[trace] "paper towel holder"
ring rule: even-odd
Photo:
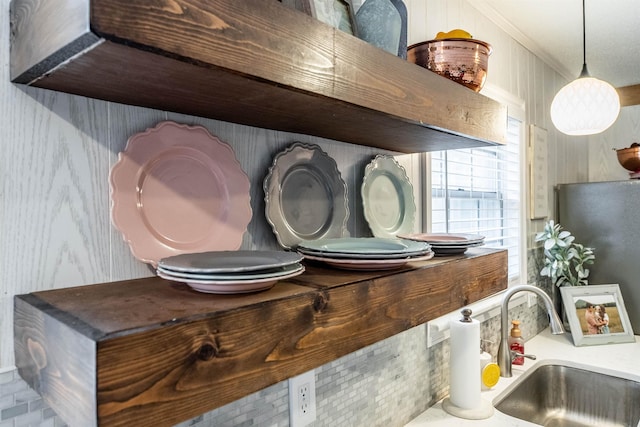
[[[490,418],[494,413],[494,408],[491,403],[483,398],[481,399],[479,407],[471,409],[460,408],[452,403],[448,397],[443,400],[442,407],[447,413],[456,417],[471,420],[478,420]]]
[[[474,408],[462,408],[456,405],[452,402],[450,397],[448,397],[443,400],[442,407],[448,414],[464,419],[475,420],[485,419],[491,417],[494,413],[494,409],[492,404],[483,398],[480,398],[478,407]],[[463,317],[458,320],[461,323],[472,323],[473,321],[471,317],[472,310],[466,308],[460,311]],[[478,357],[478,370],[480,366],[480,357]],[[482,351],[481,346],[481,339],[480,342],[480,352]],[[482,390],[478,390],[479,394]]]

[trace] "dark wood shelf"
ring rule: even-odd
[[[338,358],[503,290],[507,285],[507,251],[474,248],[463,255],[438,258],[386,272],[353,272],[330,269],[311,263],[303,275],[278,283],[268,291],[242,295],[214,295],[197,293],[185,285],[156,278],[141,279],[38,292],[15,297],[15,341],[16,363],[19,373],[65,421],[74,426],[170,426],[208,411],[288,378],[318,367]]]
[[[198,0],[194,1],[168,0],[13,0],[11,4],[11,78],[13,82],[132,105],[143,106],[265,128],[312,135],[405,153],[501,144],[505,141],[507,111],[505,106],[425,69],[401,59],[273,0]]]
[[[272,0],[91,0],[12,0],[11,5],[11,80],[17,83],[126,104],[160,109],[271,129],[312,135],[405,153],[501,144],[505,140],[507,107]],[[346,272],[309,264],[305,274],[279,283],[271,290],[254,294],[221,296],[196,293],[185,285],[154,278],[91,285],[16,296],[14,317],[16,364],[20,374],[68,424],[83,426],[169,426],[193,417],[389,337],[502,290],[507,286],[507,252],[476,248],[465,255],[435,259],[386,272]]]

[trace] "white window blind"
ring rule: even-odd
[[[510,282],[519,280],[522,259],[521,240],[522,211],[521,206],[521,149],[523,138],[523,122],[509,116],[507,128],[507,142],[505,146],[444,151],[431,153],[431,204],[431,228],[433,232],[466,233],[485,235],[485,247],[508,249],[508,269]]]

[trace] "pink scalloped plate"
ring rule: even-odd
[[[184,125],[165,120],[154,127],[130,137],[124,150],[110,172],[111,197],[112,201],[111,218],[114,225],[123,235],[135,257],[141,261],[156,265],[160,259],[184,253],[211,251],[235,250],[241,247],[242,239],[253,214],[250,205],[249,180],[230,146],[211,134],[204,127]]]

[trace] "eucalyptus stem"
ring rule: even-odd
[[[544,265],[540,273],[543,276],[550,277],[553,283],[559,287],[565,285],[573,286],[588,285],[589,270],[586,266],[594,263],[595,257],[593,249],[574,242],[575,238],[569,231],[564,230],[560,224],[556,224],[551,220],[545,224],[544,230],[536,235],[535,241],[544,241],[544,254],[545,256]]]

